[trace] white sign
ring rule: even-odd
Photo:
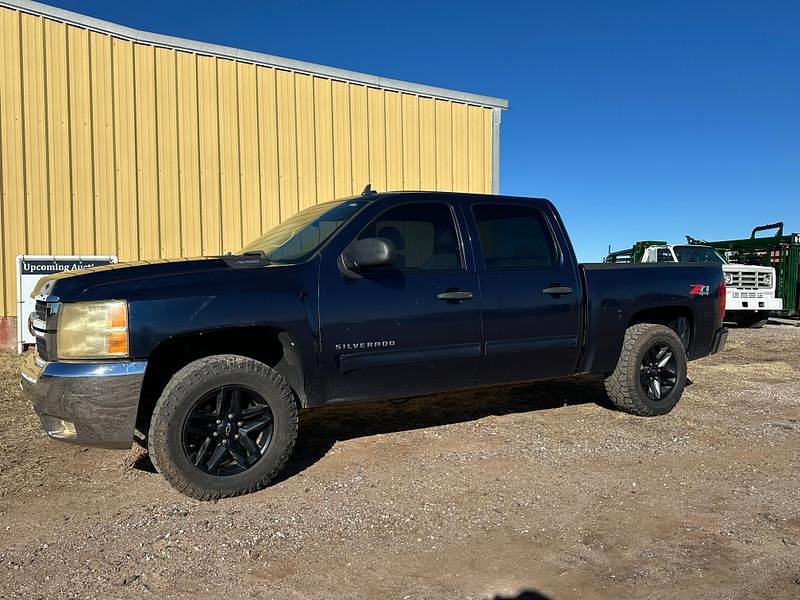
[[[117,256],[88,256],[20,255],[16,258],[17,288],[18,295],[17,328],[17,350],[21,353],[26,345],[35,344],[35,337],[29,332],[28,320],[35,307],[35,300],[29,296],[39,279],[44,276],[67,271],[75,271],[92,267],[116,263]]]

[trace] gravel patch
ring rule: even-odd
[[[299,443],[285,474],[265,491],[243,497],[202,504],[179,495],[153,472],[144,450],[116,451],[84,449],[48,440],[18,386],[19,357],[0,353],[0,571],[0,596],[5,598],[192,597],[379,598],[514,598],[529,590],[551,598],[800,598],[800,495],[796,479],[800,463],[800,328],[770,325],[760,330],[732,330],[726,352],[690,364],[691,385],[672,414],[650,420],[612,411],[598,379],[572,380],[415,399],[401,405],[381,403],[319,409],[302,413]]]

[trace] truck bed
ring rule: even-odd
[[[724,280],[721,265],[706,263],[689,264],[677,263],[579,263],[586,295],[585,310],[584,349],[577,372],[605,373],[613,370],[620,352],[625,329],[638,319],[646,317],[649,310],[663,311],[667,307],[677,319],[682,316],[690,319],[691,342],[687,353],[690,360],[708,354],[716,327],[720,288]]]

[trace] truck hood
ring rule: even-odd
[[[226,256],[215,257],[151,260],[100,266],[81,270],[57,273],[43,277],[39,280],[31,293],[31,297],[44,296],[57,298],[61,301],[72,301],[96,298],[101,289],[109,291],[104,299],[125,299],[146,281],[165,278],[169,281],[186,276],[194,276],[231,271],[254,266],[266,266],[258,257]]]

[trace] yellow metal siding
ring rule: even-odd
[[[481,193],[492,188],[488,183],[490,165],[486,163],[486,154],[483,147],[488,143],[487,138],[491,139],[491,130],[487,129],[482,114],[489,111],[470,105],[468,109],[469,171],[469,180],[468,191]]]
[[[316,157],[315,138],[313,77],[305,74],[295,74],[295,85],[296,103],[295,107],[296,117],[296,130],[298,165],[298,186],[299,206],[301,210],[317,204],[316,179]]]
[[[402,93],[402,142],[403,154],[402,158],[403,166],[403,182],[402,189],[421,189],[420,180],[420,128],[419,97]]]
[[[92,145],[93,153],[93,201],[96,230],[96,252],[103,254],[116,254],[117,246],[114,155],[113,99],[111,40],[107,35],[91,32],[90,36]]]
[[[276,74],[277,104],[277,118],[279,165],[280,220],[284,220],[298,212],[297,183],[297,139],[295,99],[294,73],[283,70],[277,70]]]
[[[0,6],[0,282],[0,316],[16,314],[15,256],[19,254],[117,254],[122,261],[218,254],[237,249],[297,211],[320,202],[360,192],[368,182],[377,190],[426,189],[491,192],[492,108],[240,61],[144,43]]]
[[[275,69],[263,67],[257,67],[258,124],[259,144],[259,158],[261,201],[261,224],[264,231],[273,227],[280,222],[280,204],[278,147],[277,136],[277,97]]]
[[[376,88],[368,88],[367,103],[369,144],[368,151],[369,181],[376,190],[387,190],[386,163],[386,141],[385,118],[385,94],[383,90]]]
[[[344,82],[334,81],[332,87],[333,135],[334,177],[334,191],[335,197],[347,196],[353,193],[351,177],[351,148],[350,103],[348,84]]]
[[[216,59],[212,57],[200,56],[197,61],[198,110],[199,136],[199,153],[201,204],[200,208],[201,220],[201,252],[205,255],[219,254],[222,250],[221,241],[220,189],[219,184],[220,173],[219,160],[217,89],[217,70]]]
[[[117,255],[121,261],[133,261],[139,259],[138,196],[136,151],[137,144],[136,127],[134,68],[134,51],[132,42],[116,39],[112,39],[113,83],[115,188],[117,228]]]
[[[134,76],[136,123],[136,141],[139,245],[139,255],[142,260],[158,258],[160,254],[160,242],[158,196],[159,181],[156,113],[155,54],[153,47],[134,44]]]
[[[238,127],[238,114],[236,62],[221,59],[217,61],[218,73],[220,167],[220,180],[222,209],[222,251],[242,248],[242,217],[240,187]]]
[[[1,10],[2,26],[0,30],[0,44],[2,48],[2,59],[0,63],[0,156],[2,183],[2,258],[4,282],[2,297],[5,314],[16,314],[16,294],[14,285],[15,271],[15,257],[21,249],[27,247],[26,233],[23,140],[22,97],[20,53],[20,14],[14,11]]]
[[[367,86],[350,84],[350,88],[351,142],[351,170],[352,182],[351,187],[352,193],[359,193],[370,180],[369,150],[368,141]]]
[[[315,155],[316,159],[315,166],[317,194],[318,202],[326,199],[335,198],[334,183],[333,126],[331,80],[314,77],[314,115],[315,137]]]
[[[260,198],[258,130],[256,68],[253,64],[239,63],[237,67],[239,152],[240,166],[239,170],[242,217],[242,234],[244,242],[247,243],[259,236],[262,231]]]
[[[49,231],[50,246],[49,253],[67,255],[72,254],[73,241],[72,232],[71,178],[69,161],[70,151],[70,134],[69,129],[66,25],[48,20],[43,20],[45,35],[47,125],[48,191],[49,222],[46,228],[43,223],[41,228]]]
[[[452,112],[452,180],[453,190],[459,192],[469,192],[468,173],[469,166],[468,147],[468,107],[463,104],[453,104],[451,108]]]
[[[436,144],[436,189],[450,191],[452,191],[453,187],[452,140],[452,130],[451,103],[446,101],[435,100]]]
[[[384,93],[385,113],[385,121],[386,141],[385,139],[387,189],[395,190],[404,188],[403,179],[403,122],[401,96],[398,92],[388,91]]]
[[[94,215],[92,129],[89,52],[89,31],[68,25],[67,33],[69,108],[70,136],[70,148],[69,159],[71,167],[73,252],[90,255],[95,253],[95,222]],[[24,253],[32,253],[30,239]]]
[[[26,232],[27,243],[35,254],[49,249],[49,230],[41,225],[48,223],[46,137],[43,44],[43,31],[41,19],[35,16],[22,14],[21,27],[23,49],[22,60],[23,132],[24,130],[23,155],[25,176]]]
[[[419,100],[419,173],[421,189],[436,189],[437,182],[436,178],[437,172],[436,123],[435,100],[431,98],[421,98]]]
[[[160,256],[180,256],[181,252],[180,206],[178,137],[177,130],[177,99],[176,86],[177,82],[175,50],[157,48],[155,57],[156,75],[156,121],[157,143],[156,147],[158,167],[158,214],[160,249]]]
[[[176,77],[178,149],[180,216],[181,256],[196,256],[202,254],[201,221],[200,168],[199,150],[197,64],[195,55],[184,52],[176,52]]]
[[[481,148],[482,152],[481,168],[480,169],[481,173],[485,174],[485,189],[493,190],[492,161],[491,143],[492,135],[492,112],[487,110],[482,110],[482,124],[481,129],[483,133],[483,137],[484,143]]]

